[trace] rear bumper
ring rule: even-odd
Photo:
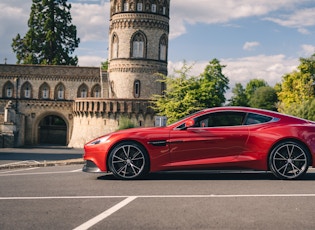
[[[82,169],[83,172],[91,173],[95,173],[102,172],[96,165],[93,161],[87,160],[86,160],[84,165]]]

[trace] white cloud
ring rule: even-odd
[[[299,60],[295,58],[288,58],[283,55],[279,54],[280,55],[265,56],[267,55],[252,56],[241,58],[230,59],[226,59],[220,60],[221,65],[225,65],[226,66],[223,70],[224,75],[230,79],[229,85],[230,89],[227,93],[226,98],[230,98],[232,89],[236,83],[241,83],[245,87],[248,82],[252,79],[262,79],[266,81],[269,85],[273,87],[277,83],[281,83],[283,74],[289,73],[296,69],[299,63]],[[189,75],[192,76],[197,76],[203,72],[206,66],[210,62],[206,61],[202,61],[194,63],[187,62],[188,65],[194,65]],[[183,66],[183,62],[169,62],[169,75],[172,75],[174,73],[173,69],[179,70]]]
[[[248,50],[249,51],[254,49],[254,47],[260,46],[260,43],[258,42],[247,42],[243,45],[243,49],[246,50]]]
[[[81,42],[90,41],[101,41],[108,40],[107,32],[109,27],[109,8],[110,6],[108,2],[105,2],[100,4],[102,5],[96,4],[90,4],[72,3],[71,14],[73,19],[72,23],[77,26],[78,36],[81,40]]]
[[[298,28],[299,32],[303,33],[304,34],[308,34],[309,32],[305,27],[315,26],[315,8],[307,8],[309,9],[304,9],[298,10],[290,14],[285,15],[281,15],[277,17],[268,17],[264,20],[268,20],[278,24],[285,27]]]
[[[315,46],[306,44],[305,44],[301,46],[302,50],[302,56],[310,56],[314,54],[315,52]]]
[[[257,1],[253,4],[253,0],[240,0],[236,1],[226,0],[197,0],[193,1],[171,0],[171,33],[170,37],[174,38],[186,32],[185,27],[186,23],[190,24],[203,23],[208,24],[223,23],[227,23],[232,20],[250,17],[267,15],[269,13],[281,9],[285,9],[294,8],[295,4],[301,4],[301,0],[276,0],[278,1],[271,0]]]
[[[29,17],[29,13],[31,2],[29,1],[24,1],[22,2],[13,0],[11,1],[5,0],[0,2],[0,19],[1,23],[0,30],[0,40],[1,38],[0,47],[0,58],[3,59],[7,57],[8,63],[14,63],[15,59],[11,47],[12,39],[15,38],[18,33],[23,37],[27,29],[27,22]],[[1,59],[0,61],[2,63],[3,63]]]
[[[97,67],[99,67],[102,61],[103,63],[106,59],[102,57],[98,56],[80,56],[79,59],[78,66],[82,66]]]

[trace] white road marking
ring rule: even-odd
[[[315,197],[315,194],[239,194],[221,195],[211,194],[209,195],[152,195],[130,196],[59,196],[61,197],[56,196],[48,197],[0,197],[0,201],[3,200],[38,200],[61,199],[112,199],[125,198],[124,200],[91,219],[79,226],[73,230],[85,230],[93,226],[111,215],[127,205],[131,202],[138,198],[213,198],[249,198],[254,197],[258,198],[267,197]]]
[[[2,171],[0,171],[0,174],[12,173],[16,172],[25,171],[33,170],[38,168],[40,167],[34,167],[30,168],[26,168],[14,170]]]
[[[80,169],[69,171],[72,172],[81,172],[82,170],[82,166]]]
[[[62,196],[40,197],[0,197],[0,200],[39,200],[60,199],[109,199],[126,198],[130,197],[143,198],[240,198],[261,197],[315,197],[315,194],[233,194],[227,195],[211,194],[209,195],[150,195],[128,196]]]
[[[33,160],[27,160],[25,161],[21,161],[9,163],[0,165],[2,167],[18,165],[23,165],[32,164],[36,163],[34,164],[39,164],[40,162]]]
[[[35,175],[39,175],[56,174],[73,173],[82,171],[82,168],[80,168],[80,169],[68,171],[63,171],[51,172],[53,171],[47,172],[42,172],[26,173],[15,173],[13,172],[17,172],[20,170],[9,171],[4,172],[6,173],[1,173],[0,171],[0,177],[9,176],[20,176]],[[26,170],[28,169],[21,169],[21,171]],[[28,170],[33,169],[37,169],[35,168],[31,168]],[[41,167],[36,167],[39,168]]]
[[[137,198],[136,196],[133,196],[129,197],[112,207],[95,217],[86,222],[74,229],[75,230],[85,230],[93,226],[99,222],[103,220],[114,213],[130,203],[131,202]]]

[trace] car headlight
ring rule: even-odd
[[[94,140],[88,143],[87,142],[87,146],[91,146],[96,145],[103,143],[108,142],[108,140],[110,136],[109,135],[107,136],[101,137]]]

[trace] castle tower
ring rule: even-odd
[[[152,94],[161,94],[165,87],[164,84],[158,81],[161,77],[159,74],[167,75],[168,40],[169,34],[169,22],[170,0],[111,0],[109,42],[109,75],[108,79],[109,91],[109,98],[142,99],[149,99]]]

